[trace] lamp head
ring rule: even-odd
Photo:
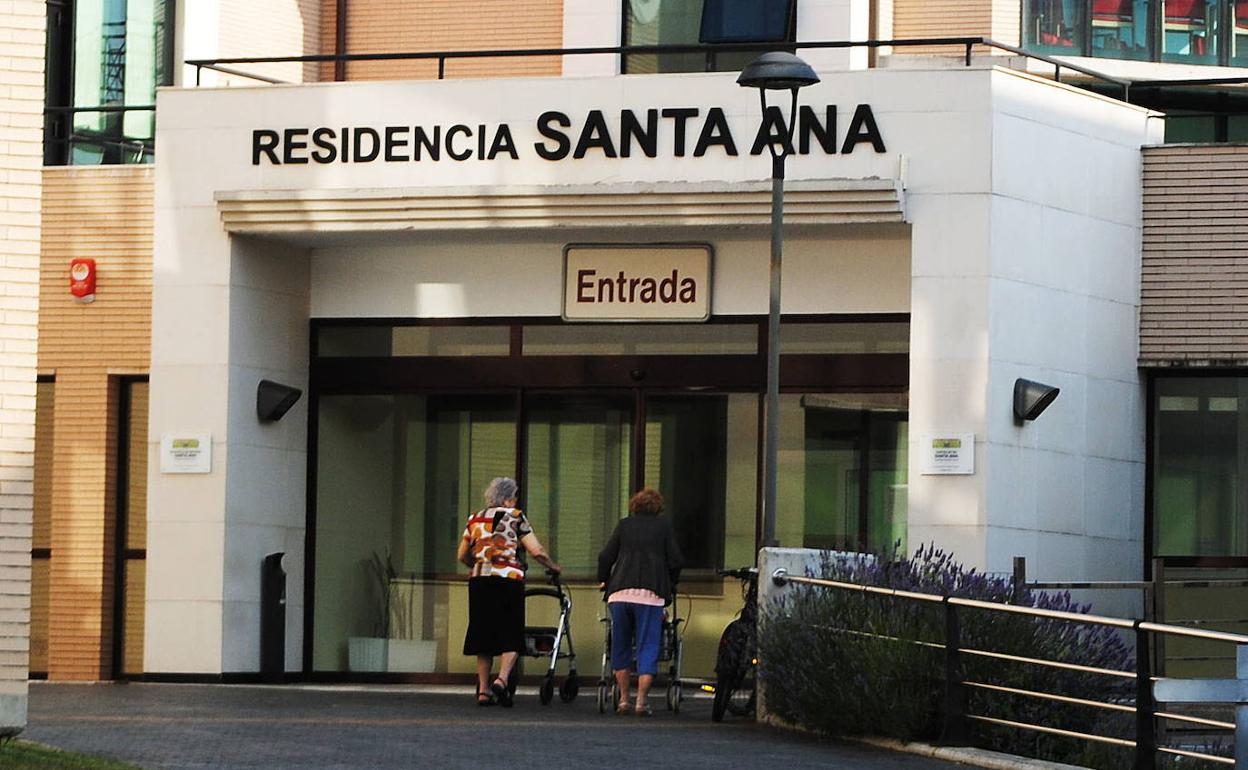
[[[800,58],[793,54],[785,52],[768,52],[749,63],[742,71],[737,80],[738,85],[766,90],[796,90],[802,87],[820,82],[820,78],[810,66]]]
[[[300,389],[267,380],[260,380],[257,390],[257,417],[261,422],[279,421],[298,400],[302,393]]]

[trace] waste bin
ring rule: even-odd
[[[277,552],[265,556],[262,565],[261,588],[260,669],[263,682],[276,683],[283,681],[285,668],[286,583],[286,574],[282,562],[285,553]]]

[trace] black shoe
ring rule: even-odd
[[[496,679],[491,686],[491,690],[499,704],[505,708],[509,708],[513,706],[513,701],[512,694],[506,683],[500,679]]]
[[[489,692],[482,692],[477,694],[477,705],[481,707],[493,706],[495,703],[493,695]]]

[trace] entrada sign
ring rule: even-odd
[[[568,245],[564,251],[564,288],[563,319],[570,321],[705,321],[710,315],[711,247],[705,244],[609,245]]]
[[[388,126],[300,127],[252,130],[251,165],[281,165],[350,163],[488,160],[503,157],[518,160],[525,151],[547,160],[581,159],[591,155],[607,158],[658,157],[661,146],[674,157],[702,157],[713,150],[736,157],[744,150],[755,156],[783,141],[786,119],[777,106],[772,106],[747,145],[739,144],[722,107],[688,107],[639,110],[623,109],[609,118],[603,110],[590,110],[579,121],[560,111],[543,112],[532,127],[540,138],[530,144],[517,142],[510,124],[394,125]],[[887,149],[870,105],[857,105],[843,134],[838,132],[838,111],[836,105],[825,105],[822,116],[810,106],[800,108],[792,151],[802,156],[816,150],[828,155],[849,154],[864,144],[881,154]]]

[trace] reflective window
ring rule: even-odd
[[[72,4],[49,3],[47,91],[48,95],[47,158],[49,164],[111,164],[152,162],[154,139],[154,104],[156,86],[172,84],[172,0],[80,0]]]
[[[319,357],[457,356],[507,356],[510,352],[510,329],[506,326],[370,326],[321,326],[317,332],[317,353]]]
[[[909,324],[905,322],[892,323],[782,323],[780,331],[781,341],[781,352],[785,354],[903,354],[909,351]]]
[[[905,394],[812,394],[781,395],[777,535],[781,546],[857,551],[880,551],[898,543],[906,550],[908,443],[907,398]]]
[[[1074,54],[1081,53],[1085,49],[1086,32],[1083,22],[1086,16],[1087,0],[1026,0],[1024,7],[1024,39],[1026,45],[1034,50],[1057,53]]]
[[[756,42],[781,42],[793,39],[793,0],[623,0],[624,24],[623,45],[642,46]],[[623,59],[623,72],[631,74],[647,74],[671,72],[737,71],[760,54],[762,50],[700,53],[630,54]]]
[[[1137,59],[1149,59],[1148,30],[1148,0],[1091,0],[1090,39],[1093,56],[1112,58]]]
[[[753,324],[622,324],[590,324],[528,325],[523,330],[523,355],[750,355],[758,352],[758,326]]]
[[[1162,36],[1162,61],[1168,61],[1218,64],[1218,0],[1162,0],[1161,6]]]
[[[1154,406],[1153,485],[1154,551],[1159,556],[1248,556],[1248,485],[1240,484],[1239,474],[1248,468],[1248,378],[1157,378]]]

